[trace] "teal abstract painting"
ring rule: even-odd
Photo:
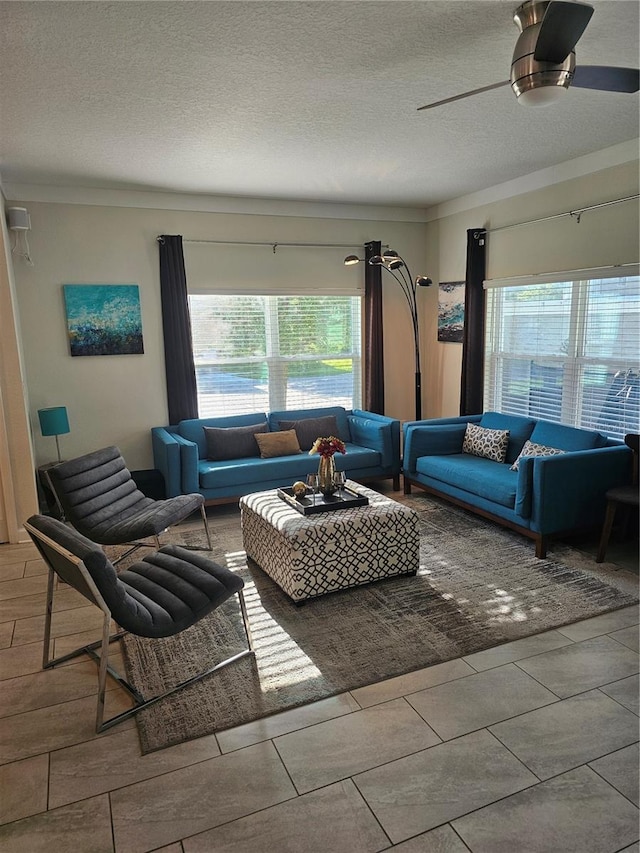
[[[80,356],[139,354],[144,353],[143,344],[139,289],[137,285],[63,285],[71,356]]]
[[[465,281],[457,282],[441,282],[439,286],[438,309],[438,341],[447,342],[463,342],[464,326],[465,291]]]

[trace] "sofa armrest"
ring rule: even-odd
[[[393,474],[400,474],[400,421],[395,419],[362,410],[354,410],[348,417],[352,443],[376,450],[381,454],[381,463],[383,468]]]
[[[199,476],[199,452],[198,445],[180,435],[174,436],[179,446],[181,466],[181,494],[188,494],[196,493],[201,491]]]
[[[408,428],[416,426],[436,426],[462,424],[465,425],[468,423],[479,423],[483,417],[482,413],[477,415],[468,415],[445,418],[427,419],[408,421],[403,421],[403,430],[406,432]]]
[[[516,495],[516,510],[526,517],[530,517],[531,530],[547,533],[557,532],[590,525],[601,521],[605,503],[605,492],[612,487],[629,484],[631,477],[631,451],[624,446],[616,446],[569,452],[561,455],[545,457],[526,457],[520,460],[519,467],[518,487]],[[530,502],[530,514],[525,515]]]
[[[165,483],[166,497],[173,497],[182,494],[181,485],[181,470],[180,447],[175,435],[164,427],[151,428],[154,467],[162,472]]]
[[[462,452],[462,446],[467,422],[466,418],[446,423],[425,425],[424,422],[411,422],[404,426],[403,470],[409,474],[416,471],[416,460],[423,456],[446,455],[458,454]]]

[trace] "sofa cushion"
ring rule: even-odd
[[[566,451],[544,445],[534,443],[528,440],[525,443],[521,452],[511,467],[511,470],[518,471],[521,458],[530,456],[539,457],[545,457],[564,454]]]
[[[338,406],[320,408],[274,411],[269,414],[268,418],[271,431],[275,431],[279,429],[279,422],[282,420],[289,421],[294,420],[298,421],[302,419],[330,416],[335,416],[337,424],[337,431],[336,436],[345,442],[351,441],[351,437],[347,412],[344,407]]]
[[[328,416],[308,418],[297,420],[283,420],[279,421],[279,426],[280,430],[295,430],[301,450],[306,451],[310,450],[318,437],[337,436],[338,428],[336,417],[333,414]]]
[[[488,459],[464,453],[456,455],[420,457],[416,463],[416,471],[430,478],[452,486],[510,508],[514,508],[517,486],[517,473],[511,471],[509,466],[496,463]],[[437,489],[437,484],[432,485]]]
[[[263,423],[237,427],[231,427],[221,428],[204,426],[205,439],[208,459],[213,461],[235,459],[260,455],[260,450],[254,436],[258,433],[266,433],[268,429],[267,421]]]
[[[548,421],[540,420],[536,424],[530,437],[532,442],[568,451],[586,450],[606,446],[607,439],[598,432],[568,426]]]
[[[467,423],[462,448],[463,453],[486,458],[499,463],[505,462],[509,438],[509,431],[489,429],[475,424]]]
[[[300,453],[289,456],[270,458],[247,457],[239,460],[214,462],[201,460],[198,465],[199,484],[202,489],[228,489],[232,495],[235,487],[263,482],[276,481],[281,485],[291,485],[295,480],[304,479],[305,475],[317,471],[320,458],[316,455],[310,456],[306,453]],[[376,468],[381,464],[381,455],[374,450],[353,445],[347,445],[347,455],[336,455],[336,463],[338,470],[346,470],[357,478],[357,470]]]
[[[505,414],[497,412],[489,411],[483,414],[478,424],[488,429],[509,430],[509,440],[505,462],[513,463],[522,449],[525,441],[529,439],[537,421],[522,416]]]
[[[286,431],[259,433],[255,435],[255,440],[259,446],[261,458],[270,458],[286,456],[294,454],[299,454],[302,452],[299,445],[295,430],[286,430]]]

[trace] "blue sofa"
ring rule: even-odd
[[[198,492],[203,495],[207,504],[231,502],[246,494],[288,485],[317,470],[320,457],[306,452],[266,459],[257,455],[214,462],[208,459],[204,427],[229,428],[266,424],[270,432],[279,431],[279,421],[301,421],[308,418],[335,417],[339,436],[345,440],[346,454],[335,454],[336,469],[346,471],[348,477],[358,481],[392,478],[395,490],[400,489],[400,420],[360,410],[347,410],[338,406],[313,409],[300,409],[222,417],[184,420],[177,425],[151,428],[154,464],[164,475],[167,497]]]
[[[403,465],[404,493],[410,495],[412,484],[519,532],[535,540],[536,556],[545,557],[548,537],[601,524],[605,507],[605,492],[611,487],[628,484],[631,478],[631,453],[623,443],[593,431],[575,428],[538,419],[487,412],[481,415],[404,423]],[[493,430],[509,430],[506,460],[502,463],[461,451],[468,422]],[[565,452],[557,455],[520,457],[517,472],[511,468],[527,440]]]

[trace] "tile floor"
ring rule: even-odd
[[[32,545],[0,547],[0,850],[4,853],[142,853],[154,850],[172,853],[361,853],[393,849],[405,853],[519,853],[545,851],[552,853],[638,853],[638,730],[639,724],[638,607],[632,607],[379,683],[228,731],[141,757],[134,720],[98,736],[93,733],[96,675],[93,663],[75,662],[41,673],[45,570]],[[101,616],[73,591],[59,594],[53,623],[56,655],[96,637]],[[124,706],[119,689],[109,691],[108,713]]]

